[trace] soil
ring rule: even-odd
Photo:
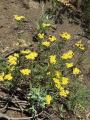
[[[22,1],[18,0],[0,0],[0,50],[1,52],[9,50],[14,48],[20,45],[27,44],[31,42],[32,38],[32,34],[34,31],[34,27],[32,23],[32,22],[36,25],[37,22],[40,16],[41,12],[41,7],[39,7],[37,8],[38,3],[33,6],[33,2],[31,3],[30,4],[30,9],[28,9],[23,5]],[[15,20],[14,19],[14,15],[22,15],[26,17],[27,19],[27,20],[24,25],[24,29],[23,30],[21,29],[22,30],[17,30],[17,25]],[[20,38],[18,38],[18,35],[21,33],[23,33],[22,37]],[[31,20],[32,18],[32,21],[30,21]]]
[[[42,10],[42,4],[40,4],[36,1],[30,0],[29,3],[29,7],[26,7],[22,0],[0,0],[0,53],[8,52],[8,51],[22,47],[30,45],[32,42],[33,33],[34,33],[36,29],[35,29],[38,22],[40,18],[43,11]],[[70,33],[74,36],[83,35],[84,32],[80,26],[81,25],[72,24],[71,25],[67,19],[68,18],[64,18],[64,23],[60,25],[56,25],[56,29],[55,34],[57,31],[57,33],[61,32],[66,31]],[[90,87],[90,42],[88,42],[88,48],[84,55],[83,56],[83,60],[82,65],[85,70],[85,76],[87,87]],[[17,28],[17,24],[15,20],[14,19],[14,15],[22,15],[26,17],[26,21],[24,23],[24,28],[19,30]],[[21,117],[21,114],[18,112],[8,111],[7,114],[9,116],[17,117]],[[86,38],[82,37],[85,41],[89,41]],[[53,119],[51,120],[56,120],[56,119],[57,118]],[[48,6],[48,3],[45,5]],[[22,33],[21,37],[20,34],[20,33]],[[57,120],[60,120],[59,117]],[[43,8],[46,9],[46,7]],[[0,94],[1,96],[1,92]],[[72,118],[71,120],[73,120]]]

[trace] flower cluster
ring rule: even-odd
[[[23,50],[22,49],[21,54],[24,54],[26,59],[29,60],[35,60],[35,59],[38,55],[38,53],[34,51],[31,51],[27,49],[28,50]]]
[[[42,45],[48,47],[50,46],[50,42],[48,41],[44,41],[43,40]]]
[[[20,72],[24,75],[29,75],[31,72],[31,70],[29,69],[21,69]]]
[[[35,59],[38,55],[38,53],[36,52],[32,52],[24,57],[28,60],[35,60]]]
[[[14,19],[17,21],[20,21],[25,19],[25,17],[24,16],[14,15]]]
[[[40,33],[39,32],[38,37],[40,40],[44,38],[45,34],[44,36],[44,33]]]
[[[43,41],[41,41],[43,46],[48,47],[52,44],[52,43],[57,41],[57,38],[55,36],[51,35],[49,35],[47,40],[44,40],[45,37],[45,34],[44,33],[40,33],[37,35],[39,40],[43,40]]]
[[[55,36],[51,36],[50,34],[49,38],[50,42],[55,42],[57,40]]]
[[[60,37],[64,39],[65,40],[70,40],[71,39],[71,35],[69,33],[65,32],[64,32],[60,34]]]
[[[42,27],[45,28],[50,27],[52,25],[49,23],[42,23]]]
[[[51,104],[52,99],[51,95],[46,95],[46,99],[45,97],[46,101],[46,102],[48,105]]]
[[[13,78],[12,74],[10,73],[5,74],[4,72],[2,73],[0,73],[0,81],[8,80],[12,80]]]
[[[50,63],[52,64],[56,64],[57,59],[56,61],[56,55],[50,55]]]
[[[37,102],[38,105],[37,101],[41,102],[41,106],[44,107],[46,106],[44,105],[49,105],[54,102],[54,96],[56,96],[58,100],[59,99],[66,98],[70,97],[71,90],[70,87],[71,83],[75,80],[72,80],[72,78],[75,79],[81,74],[82,74],[81,70],[75,62],[74,64],[74,59],[76,54],[75,49],[67,48],[67,46],[63,46],[68,44],[68,40],[71,40],[72,37],[70,33],[64,32],[59,34],[57,38],[57,35],[48,34],[47,32],[43,32],[41,31],[43,30],[39,31],[37,35],[35,36],[37,40],[37,45],[35,49],[32,47],[30,50],[29,48],[27,49],[20,50],[19,53],[15,53],[11,55],[9,55],[6,61],[6,64],[9,66],[3,71],[2,69],[0,72],[0,81],[3,82],[7,81],[8,82],[12,82],[13,85],[13,80],[17,82],[18,86],[21,87],[21,85],[23,82],[23,81],[29,84],[30,85],[26,85],[29,86],[27,90],[30,90],[32,86],[35,94],[31,94],[30,92],[30,96],[29,100],[31,100],[30,102],[30,104],[32,104],[32,100],[35,101],[34,106]],[[84,45],[83,45],[81,40],[74,44],[75,48],[77,47],[84,51],[85,47]],[[25,19],[25,17],[23,16],[19,16],[15,15],[15,20],[18,21]],[[46,29],[47,28],[51,26],[51,24],[47,23],[42,23],[41,26]],[[43,95],[41,94],[40,93],[40,89],[43,91]],[[68,50],[66,52],[62,52],[66,50]]]
[[[11,65],[16,65],[18,60],[18,57],[20,57],[16,54],[12,55],[11,54],[8,58],[8,63]]]
[[[73,65],[73,62],[68,62],[70,63],[66,63],[66,67],[69,68],[73,67],[74,63]]]
[[[79,68],[75,67],[74,69],[73,67],[73,74],[76,75],[80,73],[81,72]]]
[[[79,40],[79,41],[74,44],[80,49],[83,50],[85,50],[84,44],[83,44],[81,40]]]
[[[28,49],[24,50],[21,50],[21,54],[29,54],[31,51]]]
[[[69,78],[67,77],[63,77],[61,72],[57,71],[56,72],[54,79],[53,77],[53,81],[55,85],[55,86],[58,90],[59,91],[59,95],[62,97],[67,97],[69,95],[69,91],[67,90],[66,90],[65,86],[66,88],[69,83]]]
[[[69,52],[63,53],[63,55],[61,57],[63,60],[70,59],[74,56],[74,52],[71,50],[67,51]]]

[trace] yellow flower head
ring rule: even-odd
[[[39,33],[38,36],[39,39],[43,39],[45,35],[43,34],[45,33]]]
[[[35,60],[35,59],[38,55],[38,53],[36,52],[31,52],[31,53],[25,56],[27,60]]]
[[[80,49],[83,50],[85,50],[85,48],[81,40],[80,40],[74,44]]]
[[[18,58],[19,56],[19,54],[18,53],[14,53],[14,56]]]
[[[29,54],[31,52],[28,48],[27,50],[21,50],[21,54]]]
[[[56,78],[53,78],[54,83],[56,84],[60,84],[60,80]]]
[[[21,69],[20,72],[24,75],[29,75],[31,72],[31,70],[29,69]]]
[[[64,90],[64,88],[61,84],[59,88],[60,91]]]
[[[42,23],[42,27],[44,28],[52,26],[48,23]]]
[[[62,85],[67,85],[69,83],[69,79],[66,77],[62,77]]]
[[[51,76],[51,72],[47,72],[48,77],[50,74]]]
[[[69,68],[73,67],[73,62],[69,62],[71,63],[66,63],[66,67]]]
[[[18,21],[20,21],[26,18],[23,16],[14,15],[14,19]]]
[[[81,72],[79,68],[75,67],[77,68],[73,68],[73,74],[76,75],[80,73]]]
[[[61,90],[59,94],[60,94],[61,97],[67,97],[69,95],[69,91],[67,90]]]
[[[56,72],[55,70],[55,74],[56,78],[60,78],[62,75],[62,73],[61,72],[57,70]]]
[[[74,56],[74,52],[71,50],[67,51],[69,52],[64,53],[61,57],[61,58],[67,60],[65,59],[70,59]]]
[[[53,42],[57,40],[55,36],[51,36],[50,34],[49,39],[52,43]]]
[[[0,81],[3,81],[4,79],[4,72],[2,73],[0,73]]]
[[[16,65],[17,63],[17,57],[16,56],[10,55],[8,58],[8,63],[11,65]]]
[[[56,55],[52,55],[48,56],[50,57],[50,63],[52,64],[56,64]]]
[[[46,95],[46,99],[45,97],[46,101],[46,104],[50,105],[52,100],[52,99],[51,95]]]
[[[55,82],[55,87],[58,89],[62,88],[61,87],[61,83],[59,79],[55,78],[53,78],[54,84]]]
[[[60,90],[61,88],[61,84],[55,84],[55,87]]]
[[[5,75],[4,78],[6,80],[12,80],[13,78],[11,73],[9,73]]]
[[[50,42],[49,41],[45,41],[41,43],[43,44],[41,45],[48,47],[50,46]]]
[[[70,40],[71,39],[71,35],[69,33],[65,32],[64,31],[61,35],[60,33],[60,37],[66,40]]]

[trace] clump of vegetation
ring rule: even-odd
[[[73,36],[69,33],[65,32],[56,35],[52,35],[47,32],[47,31],[52,25],[49,23],[41,23],[39,27],[39,32],[36,37],[37,41],[37,46],[36,48],[32,48],[32,47],[27,49],[21,50],[17,53],[10,55],[5,59],[5,62],[2,58],[0,65],[1,65],[0,70],[0,82],[4,84],[8,90],[8,93],[9,97],[14,97],[12,96],[17,95],[17,91],[19,88],[22,92],[23,97],[20,97],[20,93],[18,93],[18,98],[26,100],[28,104],[24,109],[30,113],[37,113],[41,111],[47,107],[56,103],[59,101],[62,101],[62,98],[65,99],[67,106],[69,106],[68,108],[73,110],[78,106],[76,105],[80,105],[84,104],[84,101],[82,101],[82,97],[78,96],[80,92],[80,94],[85,95],[79,87],[79,77],[83,74],[82,71],[77,63],[78,63],[78,58],[76,58],[77,54],[82,54],[85,49],[85,45],[84,45],[82,40],[77,40],[74,44],[73,40]],[[15,18],[18,22],[22,20],[21,19],[17,19]],[[68,44],[72,42],[71,46]]]
[[[84,52],[86,48],[83,40],[79,39],[74,40],[73,35],[69,33],[66,31],[58,33],[53,34],[48,30],[52,29],[52,25],[51,23],[44,20],[44,23],[43,20],[38,24],[37,33],[35,37],[36,41],[36,47],[30,46],[27,48],[18,51],[9,55],[3,59],[2,57],[0,60],[0,81],[7,90],[7,95],[5,100],[4,98],[5,104],[4,105],[9,107],[10,103],[13,103],[13,98],[18,98],[18,99],[27,103],[22,108],[19,106],[21,110],[26,112],[30,115],[34,116],[49,107],[54,105],[58,103],[61,104],[61,107],[64,106],[64,109],[67,109],[74,112],[78,111],[76,110],[81,111],[85,109],[89,103],[88,96],[90,91],[88,91],[86,87],[83,83],[84,79],[83,78],[83,72],[81,66],[79,65],[81,56]],[[26,17],[22,16],[15,15],[14,18],[17,22],[18,28],[21,27],[22,23],[25,18]],[[55,6],[55,11],[56,9],[57,11],[56,7],[59,3],[59,1],[53,1],[53,5]]]

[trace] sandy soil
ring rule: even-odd
[[[36,23],[38,20],[40,16],[41,12],[40,13],[41,8],[39,6],[38,8],[32,5],[33,3],[33,1],[30,8],[31,9],[28,9],[22,5],[24,4],[19,0],[0,0],[0,52],[8,50],[8,49],[12,49],[18,46],[20,42],[22,45],[24,42],[24,40],[26,44],[30,43],[32,39],[32,33],[34,32],[32,28],[33,28],[32,22],[29,20],[32,20],[36,25]],[[23,30],[21,29],[22,30],[17,30],[17,26],[16,21],[12,18],[14,18],[14,15],[22,15],[26,17],[26,23],[25,21]],[[19,34],[22,33],[22,37],[20,38],[18,38],[18,34]],[[35,5],[37,5],[37,4],[33,4]]]

